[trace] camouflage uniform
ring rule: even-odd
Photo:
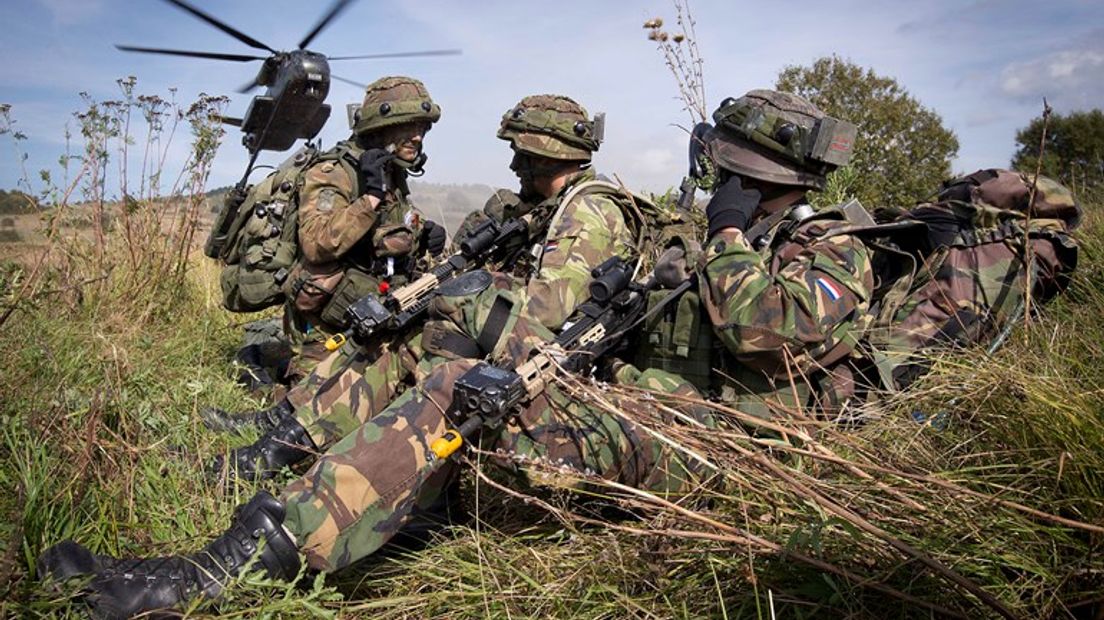
[[[345,308],[361,296],[378,291],[381,280],[397,286],[405,283],[414,268],[419,251],[418,240],[422,227],[422,217],[408,199],[407,173],[400,159],[389,165],[389,178],[383,199],[373,208],[370,197],[358,191],[357,161],[383,130],[403,124],[437,122],[441,109],[433,102],[421,81],[403,77],[388,77],[369,84],[354,130],[355,137],[332,148],[340,157],[325,158],[305,171],[299,193],[298,238],[302,256],[287,284],[288,300],[285,306],[285,330],[295,343],[302,345],[307,363],[298,365],[296,374],[304,374],[326,354],[319,341],[343,327]]]
[[[794,240],[765,250],[755,250],[739,230],[729,230],[714,236],[706,245],[702,292],[704,304],[724,351],[719,370],[724,379],[719,398],[749,412],[761,414],[774,407],[792,409],[810,405],[814,385],[829,367],[851,355],[862,335],[870,309],[874,284],[871,252],[863,241],[854,235],[832,233],[848,226],[846,219],[834,219],[835,212],[828,211],[804,222],[792,233]]]
[[[304,476],[287,487],[280,498],[288,510],[284,524],[295,537],[310,566],[323,570],[336,570],[370,554],[389,540],[403,525],[413,507],[431,504],[457,466],[451,462],[438,463],[429,444],[457,422],[448,413],[454,381],[476,363],[458,358],[441,366],[421,386],[405,393],[396,403],[332,447]],[[496,431],[485,431],[481,445],[496,452],[495,462],[522,476],[522,483],[563,482],[543,475],[534,478],[520,467],[541,463],[540,471],[563,468],[658,492],[685,490],[694,480],[690,466],[666,447],[621,416],[586,405],[554,386],[528,404],[518,416]],[[654,388],[667,377],[644,376],[640,384]],[[612,407],[648,406],[634,401],[614,401]]]
[[[701,259],[700,299],[713,330],[704,338],[682,337],[683,356],[707,360],[706,372],[689,374],[701,389],[747,413],[763,416],[801,411],[836,417],[850,401],[874,390],[899,389],[915,378],[936,346],[983,343],[1022,312],[1028,274],[1024,256],[1031,254],[1034,299],[1045,299],[1061,288],[1076,262],[1076,246],[1067,234],[1081,216],[1067,189],[1040,177],[1030,220],[1026,217],[1032,179],[1009,171],[982,171],[947,184],[937,204],[921,206],[879,225],[856,202],[815,212],[801,201],[804,190],[823,188],[825,174],[835,166],[831,154],[814,155],[808,145],[817,143],[814,127],[834,130],[830,144],[848,144],[849,131],[805,101],[783,93],[755,90],[739,100],[727,100],[714,116],[719,126],[704,134],[705,152],[723,172],[774,198],[746,207],[748,221],[730,220],[743,225],[716,227]],[[690,365],[669,349],[644,346],[637,364],[677,370]],[[653,340],[676,340],[662,330],[680,330],[677,325],[649,326]],[[1029,237],[1032,251],[1023,249]]]
[[[900,216],[899,221],[924,221],[928,233],[900,240],[901,249],[920,261],[919,267],[881,297],[877,323],[865,339],[878,369],[881,386],[892,390],[906,387],[926,369],[929,356],[935,348],[992,342],[999,345],[1000,334],[1024,315],[1029,276],[1032,299],[1039,304],[1064,289],[1077,262],[1078,246],[1069,233],[1078,226],[1082,213],[1069,190],[1050,179],[1011,171],[989,169],[947,182],[936,203],[919,205]],[[1027,206],[1034,185],[1034,202]]]

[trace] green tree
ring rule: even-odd
[[[1078,192],[1104,189],[1104,113],[1099,108],[1090,111],[1073,112],[1067,115],[1052,114],[1047,125],[1047,135],[1041,171],[1044,175],[1060,180]],[[1044,123],[1041,116],[1034,119],[1016,134],[1017,149],[1011,163],[1013,168],[1030,173],[1036,170]]]
[[[924,107],[893,78],[881,76],[846,60],[834,56],[818,58],[811,66],[786,66],[779,75],[775,88],[806,97],[828,114],[855,123],[859,129],[851,164],[850,193],[868,207],[881,206],[909,206],[933,193],[951,173],[950,162],[958,153],[959,143],[954,133],[943,126],[941,116]]]

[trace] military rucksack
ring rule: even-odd
[[[224,307],[235,312],[256,311],[281,304],[285,299],[284,284],[299,256],[298,225],[299,192],[302,187],[305,170],[318,162],[336,160],[353,179],[359,179],[355,162],[351,158],[348,149],[339,144],[337,148],[321,153],[313,146],[304,147],[261,181],[249,188],[227,233],[218,258],[224,265],[220,278]]]
[[[896,221],[918,221],[926,225],[925,233],[893,239],[895,246],[919,265],[909,276],[901,278],[880,297],[876,320],[866,339],[884,387],[901,388],[915,380],[927,367],[927,354],[936,347],[994,343],[1025,312],[1029,287],[1032,301],[1045,301],[1065,288],[1077,263],[1078,247],[1069,232],[1079,224],[1082,211],[1066,188],[1051,180],[1007,170],[989,169],[946,182],[935,202],[922,204],[897,216]],[[1034,186],[1034,202],[1028,207]]]

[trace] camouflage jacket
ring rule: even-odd
[[[719,340],[740,365],[763,374],[770,379],[788,383],[849,356],[862,336],[874,286],[871,252],[863,241],[846,230],[849,226],[840,210],[826,209],[796,225],[790,220],[783,219],[765,235],[771,240],[764,248],[755,250],[740,231],[723,231],[710,239],[705,249],[702,291],[703,302]]]
[[[519,257],[520,265],[510,266],[510,270],[524,280],[524,295],[529,315],[551,330],[558,329],[578,305],[586,301],[593,268],[615,254],[628,258],[635,245],[640,224],[630,219],[620,197],[604,192],[576,192],[570,201],[564,202],[576,189],[598,177],[592,170],[586,170],[570,182],[556,195],[534,205],[523,202],[516,194],[501,190],[492,197],[482,211],[470,214],[461,225],[457,237],[461,236],[488,216],[499,221],[519,216],[527,222],[532,251]]]
[[[580,193],[568,202],[562,202],[576,187],[595,178],[594,172],[588,170],[563,189],[558,195],[536,207],[535,213],[555,206],[539,254],[536,272],[529,280],[526,287],[527,309],[530,315],[547,328],[557,331],[578,305],[588,300],[592,269],[612,256],[617,255],[628,258],[636,244],[634,231],[638,224],[627,220],[623,206],[617,203],[619,199],[606,193]]]
[[[420,216],[408,199],[408,190],[403,173],[395,172],[391,178],[391,188],[377,207],[373,208],[367,195],[358,195],[358,179],[351,178],[347,168],[336,161],[322,161],[310,167],[305,173],[300,195],[299,218],[299,240],[304,259],[315,264],[343,261],[371,269],[374,258],[403,257],[415,253],[417,234],[420,229]],[[357,159],[363,149],[346,142],[342,147],[348,150],[348,158]]]

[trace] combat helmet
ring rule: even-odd
[[[353,130],[358,135],[374,132],[384,128],[405,123],[422,122],[433,123],[440,119],[441,109],[432,99],[423,83],[416,79],[400,76],[393,76],[379,79],[367,86],[363,103],[356,115]]]
[[[739,98],[726,98],[712,116],[716,125],[703,138],[706,153],[718,166],[736,174],[777,184],[799,186],[817,190],[824,189],[827,174],[850,160],[857,128],[851,123],[830,117],[806,99],[793,94],[762,89],[756,89]]]
[[[516,151],[557,160],[590,161],[593,152],[598,150],[602,139],[604,115],[600,114],[592,121],[583,107],[569,97],[554,95],[535,95],[524,98],[504,114],[497,134],[498,138],[509,141]]]

